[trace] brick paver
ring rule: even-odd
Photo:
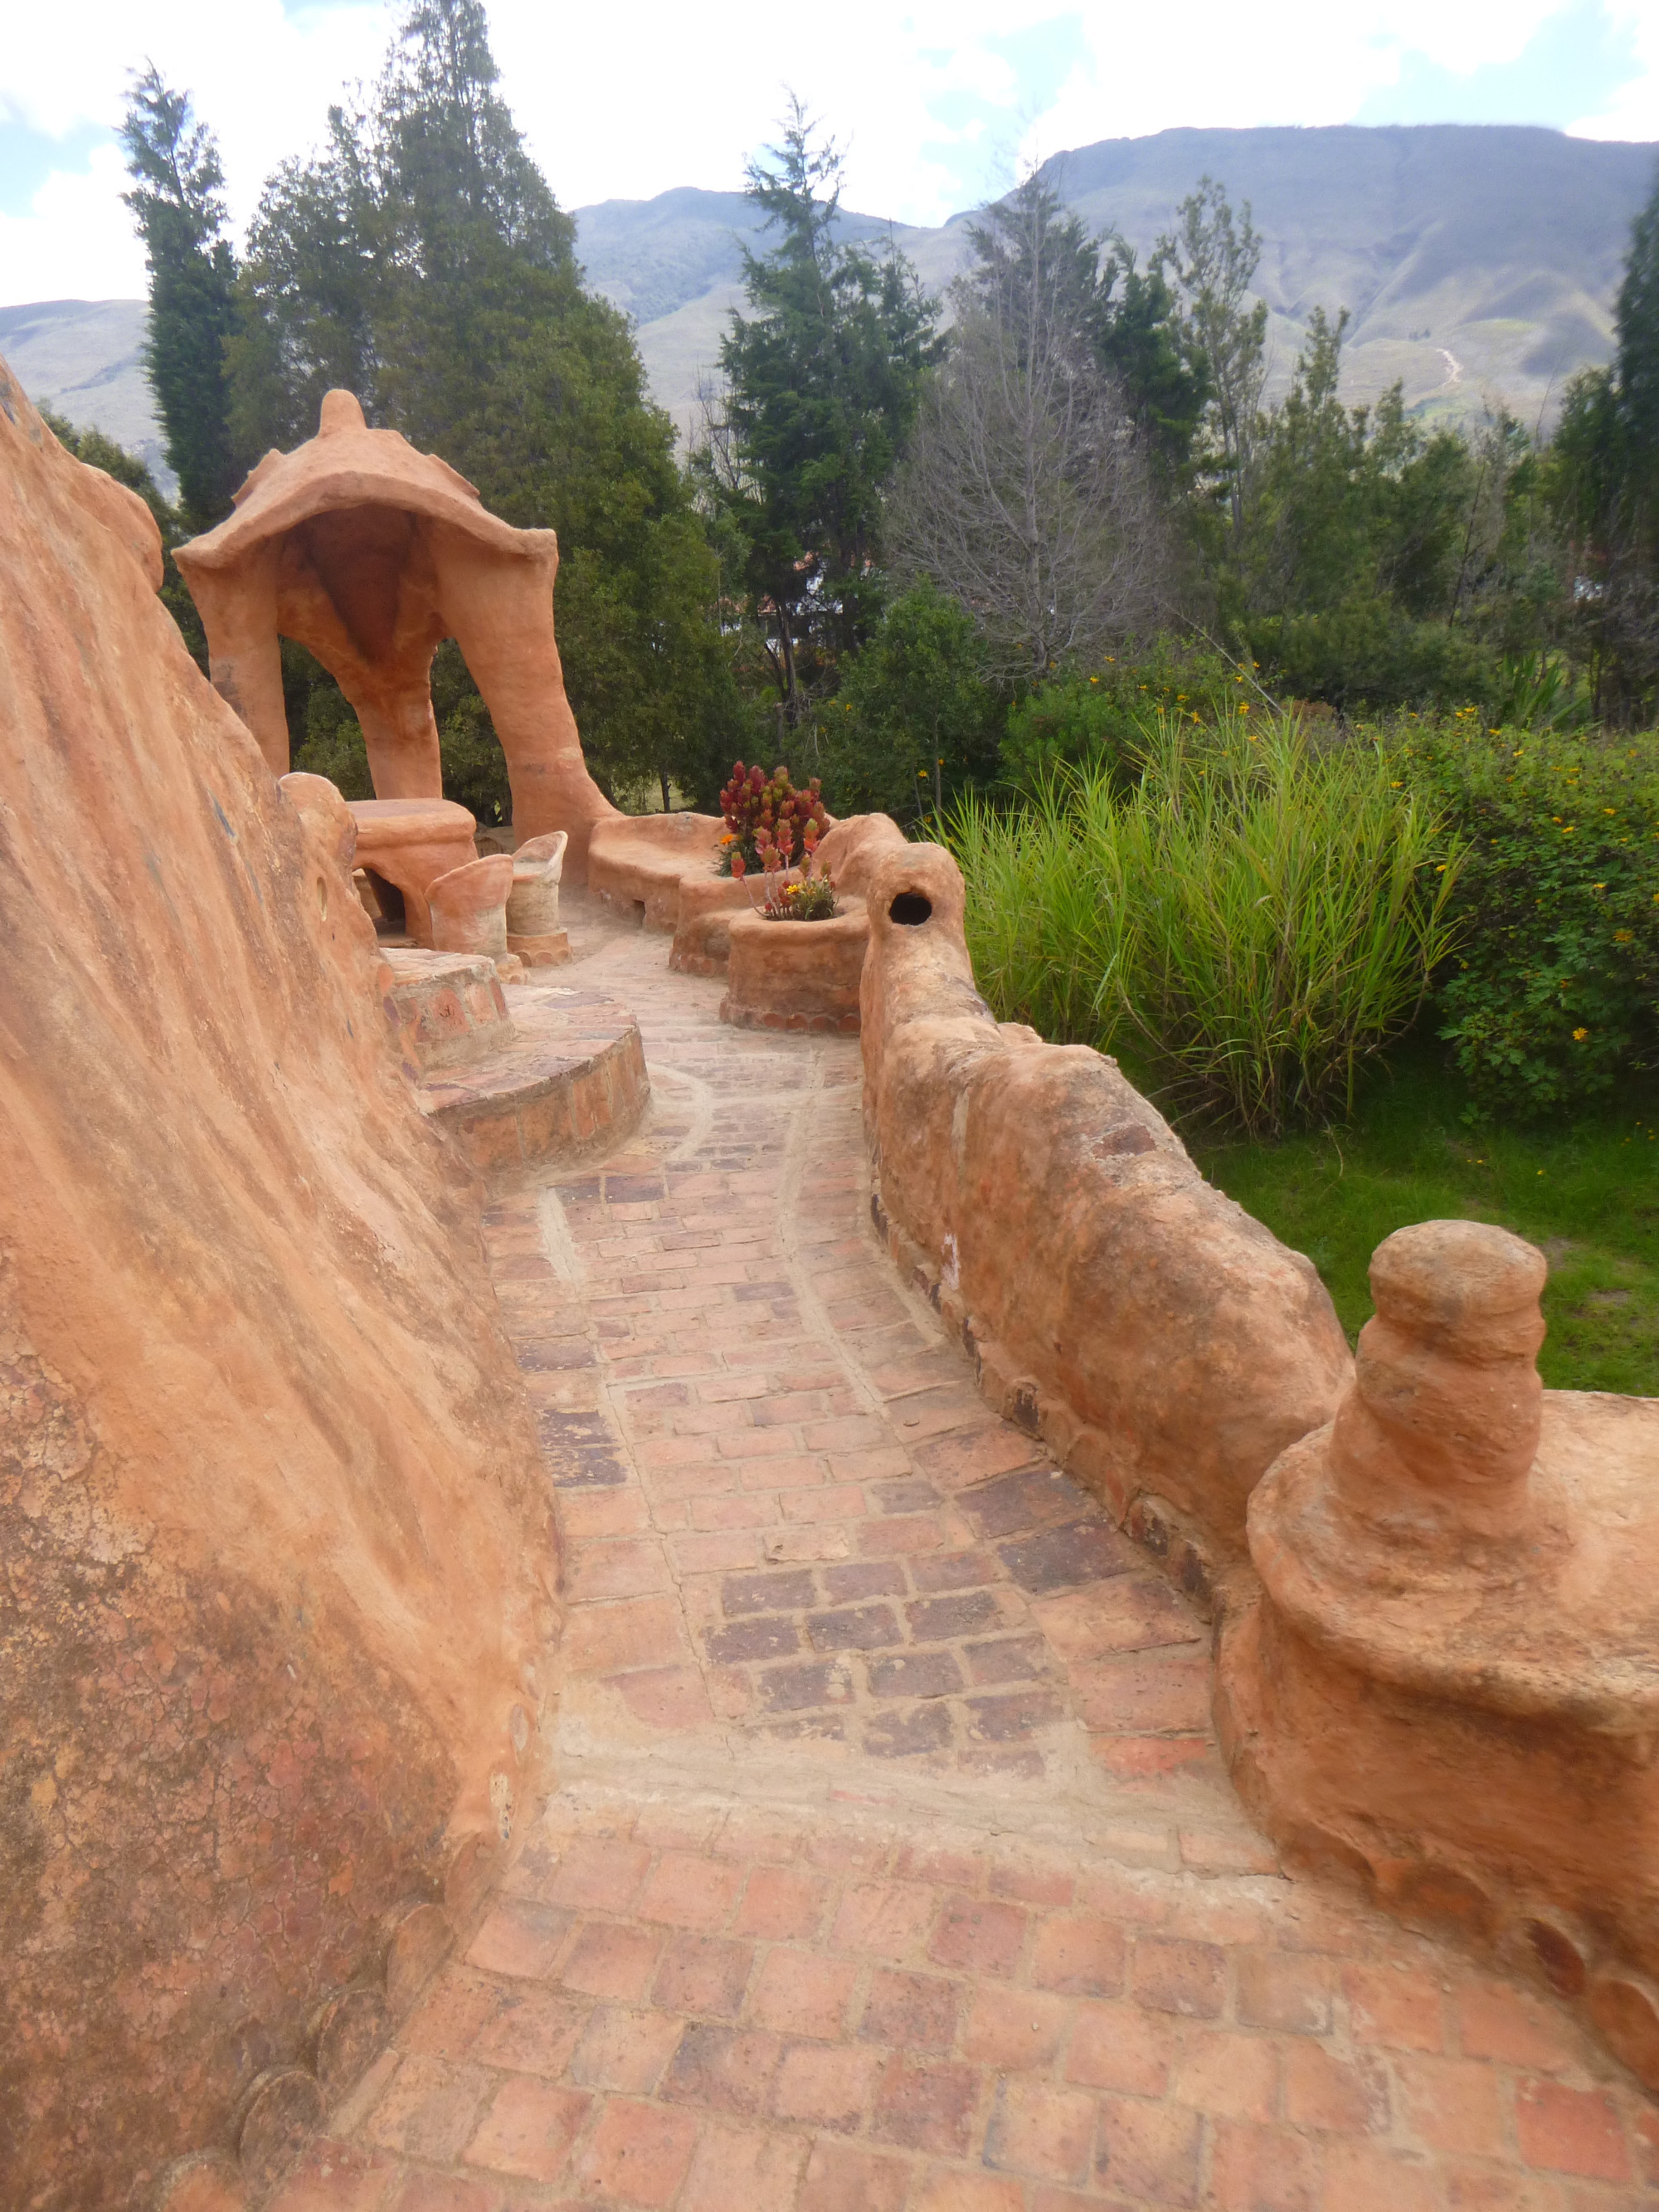
[[[1098,2212],[1196,2205],[1252,2212],[1630,2212],[1659,2192],[1659,2118],[1555,2005],[1309,1882],[1287,1881],[1230,1795],[1209,1729],[1206,1626],[1030,1437],[988,1412],[965,1358],[892,1269],[869,1229],[856,1041],[727,1030],[714,1018],[720,986],[668,974],[665,939],[610,928],[569,900],[586,975],[639,1012],[656,1103],[626,1151],[581,1172],[497,1193],[484,1225],[498,1295],[535,1406],[566,1553],[558,1793],[501,1893],[277,2199],[278,2212],[510,2212],[536,2205],[672,2208],[679,2212]]]

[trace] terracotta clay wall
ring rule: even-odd
[[[250,2166],[315,2104],[318,2056],[347,2063],[387,1997],[381,1948],[397,1927],[391,2001],[517,1835],[544,1783],[542,1706],[557,1577],[530,1425],[483,1268],[475,1191],[441,1139],[423,1127],[389,1044],[372,934],[342,871],[338,821],[295,811],[236,717],[201,678],[156,597],[161,547],[142,503],[59,448],[0,364],[0,2197],[36,2212],[140,2205],[177,2154],[237,2143],[256,2087]]]
[[[858,846],[836,861],[837,882],[866,892],[872,934],[860,998],[867,1126],[881,1207],[901,1254],[974,1346],[993,1402],[1044,1436],[1057,1455],[1156,1543],[1188,1543],[1193,1562],[1242,1554],[1249,1492],[1283,1448],[1331,1416],[1352,1365],[1346,1339],[1314,1267],[1200,1177],[1172,1130],[1108,1059],[1087,1048],[1047,1046],[1030,1030],[998,1023],[976,991],[963,933],[963,878],[949,853],[847,823],[832,834]]]
[[[896,1256],[975,1352],[988,1396],[1043,1439],[1218,1614],[1217,1722],[1236,1785],[1289,1857],[1357,1883],[1376,1903],[1457,1936],[1583,2006],[1589,2023],[1649,2089],[1659,2087],[1659,1401],[1542,1390],[1536,1371],[1544,1256],[1495,1226],[1461,1221],[1414,1224],[1378,1248],[1358,1370],[1314,1269],[1199,1176],[1171,1130],[1106,1058],[997,1022],[975,990],[963,933],[963,882],[952,857],[875,818],[841,824],[827,842],[838,883],[866,896],[871,932],[861,992],[866,1111],[879,1221]]]

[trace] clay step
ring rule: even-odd
[[[650,1094],[639,1026],[631,1011],[602,994],[570,986],[510,986],[504,996],[507,1033],[482,1026],[476,1042],[489,1048],[429,1070],[419,1085],[422,1110],[458,1137],[473,1165],[485,1172],[574,1158],[624,1137],[638,1122]]]

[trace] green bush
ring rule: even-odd
[[[892,601],[870,642],[847,667],[840,690],[819,708],[805,739],[792,744],[792,758],[820,778],[826,802],[836,815],[882,811],[907,823],[931,813],[967,788],[994,779],[1007,699],[987,674],[984,650],[968,614],[925,581]]]
[[[1421,726],[1395,739],[1396,769],[1450,819],[1468,848],[1454,898],[1459,949],[1438,993],[1444,1036],[1479,1107],[1511,1119],[1566,1112],[1612,1091],[1623,1077],[1659,1065],[1659,735],[1593,738],[1489,729],[1468,711],[1440,725]]]
[[[1105,766],[1122,781],[1130,779],[1146,744],[1146,725],[1160,710],[1183,720],[1212,726],[1250,702],[1259,712],[1262,702],[1245,672],[1214,651],[1193,647],[1168,635],[1158,636],[1146,651],[1106,657],[1097,668],[1069,670],[1022,697],[1011,710],[1000,755],[1003,780],[1029,794],[1037,793],[1056,769]]]
[[[374,794],[362,732],[355,713],[336,684],[318,668],[318,678],[304,696],[304,733],[301,742],[293,750],[292,766],[295,771],[319,775],[334,783],[346,799],[371,799]]]
[[[434,718],[438,726],[443,796],[468,808],[481,825],[500,826],[512,820],[512,792],[507,762],[486,704],[477,690],[455,641],[448,639],[440,645],[432,664],[430,681]]]
[[[1346,601],[1327,611],[1254,618],[1247,626],[1250,649],[1273,689],[1283,696],[1324,702],[1346,714],[1413,708],[1447,708],[1471,702],[1494,711],[1514,681],[1499,653],[1462,627],[1411,618],[1383,599]]]
[[[1264,714],[1254,728],[1239,712],[1206,732],[1160,714],[1144,733],[1139,776],[1125,793],[1103,766],[1055,773],[1030,805],[1006,812],[971,797],[959,804],[948,827],[968,884],[968,943],[981,990],[1003,1018],[1030,1021],[1049,1037],[1108,1048],[1120,1038],[1169,1083],[1177,1103],[1220,1115],[1251,1135],[1268,1135],[1351,1099],[1358,1066],[1411,1022],[1449,945],[1449,906],[1460,862],[1436,812],[1395,773],[1383,748],[1361,741],[1316,749],[1292,721]]]

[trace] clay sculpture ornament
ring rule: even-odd
[[[617,817],[587,772],[565,690],[553,619],[558,545],[551,530],[518,530],[486,511],[476,489],[437,456],[421,453],[396,431],[369,428],[354,394],[336,389],[325,395],[318,435],[290,453],[268,453],[238,490],[231,517],[177,550],[177,561],[204,619],[214,684],[252,732],[276,775],[290,764],[278,641],[285,635],[307,646],[335,678],[359,717],[378,799],[441,799],[443,784],[428,673],[438,643],[453,636],[489,708],[508,766],[515,830],[522,841],[567,831],[571,880],[585,884],[588,840],[594,824]]]

